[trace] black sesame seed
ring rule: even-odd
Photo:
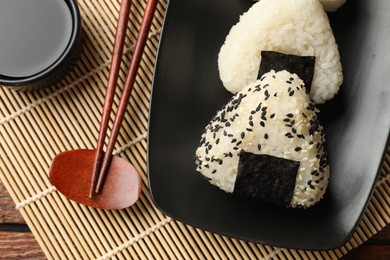
[[[262,87],[265,88],[269,86],[269,84],[267,84]]]
[[[212,174],[214,174],[218,171],[214,169],[212,172]]]
[[[287,91],[289,92],[293,89],[291,87],[288,87]]]
[[[295,150],[297,152],[301,151],[303,149],[300,147],[296,147]]]
[[[295,92],[294,91],[293,89],[290,93],[289,91],[289,96],[293,96]]]
[[[267,121],[267,119],[263,114],[261,117],[262,120]]]
[[[223,133],[225,137],[226,135],[227,137],[227,133],[225,129]]]
[[[226,127],[230,127],[232,125],[228,122],[226,122],[225,125]]]
[[[296,134],[297,132],[298,131],[294,128],[291,129],[293,134]]]
[[[233,143],[237,142],[237,139],[232,139],[231,143]]]
[[[261,107],[261,102],[256,108],[256,112],[260,111]]]
[[[263,106],[265,107],[261,107],[263,108],[261,109],[263,112],[267,110],[267,106]]]
[[[249,117],[249,120],[253,120],[253,116],[251,114]]]
[[[236,145],[238,146],[243,143],[241,142],[243,141],[239,141],[239,143],[238,141]]]
[[[290,77],[289,80],[292,81],[295,79],[292,77]]]
[[[233,134],[229,134],[226,136],[230,137],[233,137]]]
[[[282,120],[285,122],[289,122],[291,120],[288,118],[286,118]]]
[[[292,84],[292,82],[290,81],[286,81],[287,84]]]
[[[274,113],[270,115],[270,117],[271,119],[275,117],[275,113]]]
[[[277,93],[273,93],[275,94],[272,96],[277,97]]]
[[[306,109],[313,111],[315,109],[315,105],[314,104],[310,104]]]
[[[243,131],[241,134],[241,138],[242,140],[245,136],[245,133]]]
[[[261,121],[260,124],[262,127],[265,127],[265,125],[264,121]]]
[[[268,134],[266,134],[268,133],[264,134],[264,138],[267,139],[268,139]]]
[[[219,137],[216,141],[216,144],[219,144],[220,140],[220,139]]]
[[[260,152],[261,149],[261,144],[257,144],[259,145],[257,147]]]
[[[235,150],[236,150],[240,149],[237,147],[232,148]]]
[[[290,133],[286,133],[285,136],[289,138],[293,138],[293,135]]]
[[[288,118],[292,118],[294,116],[292,115],[294,114],[290,113],[286,115]]]
[[[223,161],[221,159],[219,162],[219,165],[222,165],[223,163]]]
[[[254,129],[248,128],[246,128],[247,131],[252,132],[253,130]]]
[[[253,121],[249,121],[249,125],[253,127],[254,123],[253,125]]]

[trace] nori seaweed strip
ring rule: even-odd
[[[260,79],[262,75],[272,70],[276,72],[285,70],[291,73],[294,73],[298,75],[300,79],[302,79],[305,85],[307,93],[311,92],[310,91],[314,73],[315,63],[315,56],[300,56],[271,51],[262,51],[261,54],[262,57],[258,75],[258,79]]]
[[[251,198],[273,203],[282,206],[289,207],[292,198],[300,162],[290,160],[268,155],[260,154],[254,154],[249,152],[241,151],[238,168],[238,172],[233,193],[246,198]]]

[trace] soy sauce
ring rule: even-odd
[[[26,77],[31,76],[46,69],[56,62],[65,50],[71,38],[72,30],[72,16],[69,8],[64,0],[0,0],[0,75],[8,77]]]

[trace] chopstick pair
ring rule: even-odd
[[[150,28],[154,12],[157,4],[157,0],[148,0],[146,5],[139,32],[136,42],[123,89],[114,121],[111,133],[105,154],[103,150],[110,116],[112,109],[113,102],[120,66],[126,34],[126,30],[129,18],[131,4],[131,0],[122,0],[121,3],[113,51],[112,52],[112,58],[108,80],[107,88],[105,97],[97,146],[97,150],[94,162],[94,167],[92,177],[90,193],[89,197],[92,198],[95,193],[100,193],[103,187],[111,162],[113,149],[117,139],[119,131],[130,96],[131,92],[137,73]]]

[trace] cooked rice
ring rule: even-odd
[[[256,81],[261,59],[261,50],[275,51],[304,56],[316,56],[316,62],[314,76],[310,94],[312,99],[316,103],[322,103],[332,98],[338,91],[343,79],[342,70],[338,48],[326,14],[318,0],[261,0],[253,5],[247,12],[240,17],[240,21],[232,28],[219,52],[218,63],[221,80],[226,88],[232,93],[236,93],[252,82]]]
[[[241,150],[256,154],[264,154],[301,162],[297,176],[290,207],[308,207],[313,205],[321,199],[325,192],[328,182],[329,172],[324,145],[324,135],[322,126],[318,124],[315,106],[309,99],[302,81],[296,74],[292,74],[286,71],[276,72],[272,71],[265,74],[262,79],[250,84],[234,96],[216,115],[207,126],[201,138],[200,145],[196,152],[196,160],[197,170],[203,174],[213,184],[229,193],[233,192],[238,171],[239,154]]]

